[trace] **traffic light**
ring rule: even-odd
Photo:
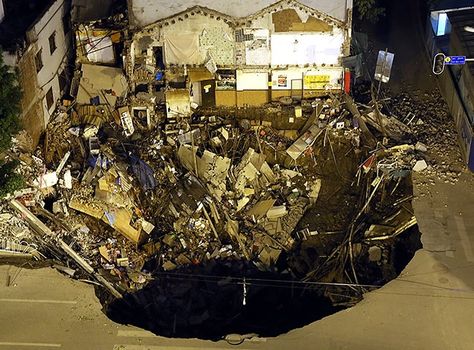
[[[444,70],[446,61],[446,57],[445,54],[441,53],[437,53],[434,57],[433,61],[433,65],[432,69],[433,73],[437,75],[441,74]]]

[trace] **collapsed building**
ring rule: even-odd
[[[87,273],[124,304],[112,304],[112,310],[125,309],[141,298],[137,291],[152,292],[156,285],[161,294],[153,302],[161,317],[147,310],[148,321],[139,324],[163,335],[199,336],[196,325],[212,322],[226,313],[210,305],[223,285],[231,285],[234,304],[224,319],[230,320],[251,302],[261,276],[285,285],[302,283],[298,293],[291,293],[294,301],[308,289],[338,305],[353,305],[365,291],[393,278],[401,269],[395,262],[398,248],[403,245],[407,259],[416,250],[416,221],[411,208],[410,172],[424,170],[423,145],[414,141],[410,128],[394,116],[385,115],[376,102],[363,106],[344,93],[344,71],[341,58],[349,54],[351,30],[351,3],[342,0],[337,17],[296,1],[281,1],[248,13],[227,14],[201,5],[182,9],[177,14],[163,11],[156,22],[139,10],[147,1],[130,1],[129,17],[114,11],[93,12],[93,4],[73,0],[76,59],[76,68],[69,93],[47,125],[42,141],[34,153],[27,153],[17,144],[11,152],[21,160],[21,170],[30,187],[12,194],[1,218],[2,225],[20,228],[5,230],[3,245],[13,255],[55,259],[57,268],[73,277]],[[172,281],[195,281],[201,278],[213,288],[175,287]],[[198,292],[209,296],[194,305],[190,302]],[[237,328],[229,323],[222,332]],[[214,266],[231,266],[220,270]]]

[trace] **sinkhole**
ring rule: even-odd
[[[118,323],[132,325],[148,330],[160,336],[182,338],[197,338],[216,341],[224,338],[230,334],[256,334],[262,337],[274,337],[296,328],[302,327],[357,303],[365,292],[373,290],[395,278],[401,272],[421,246],[420,234],[416,225],[402,234],[390,245],[391,249],[380,258],[369,248],[362,255],[355,267],[358,272],[358,287],[353,283],[335,283],[320,281],[304,281],[304,277],[299,279],[289,273],[287,261],[291,261],[290,255],[281,256],[274,272],[261,272],[251,263],[244,261],[214,261],[204,265],[190,266],[173,271],[155,273],[154,280],[150,282],[141,290],[127,294],[123,298],[107,302],[103,293],[100,297],[105,304],[104,310],[110,319]],[[300,256],[316,254],[314,249],[304,252],[300,250],[292,253]]]

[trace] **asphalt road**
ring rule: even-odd
[[[49,268],[33,270],[4,265],[0,267],[0,349],[28,349],[107,350],[116,350],[205,349],[225,349],[233,347],[224,342],[215,343],[192,340],[179,340],[162,338],[140,329],[114,324],[101,311],[101,306],[94,293],[92,286],[68,278]]]

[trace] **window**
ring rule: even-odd
[[[43,66],[42,57],[42,49],[40,49],[35,56],[35,63],[37,74],[41,70]]]
[[[66,87],[67,89],[68,79],[67,74],[65,69],[63,69],[61,73],[58,76],[58,80],[59,86],[61,93],[65,93]]]
[[[53,91],[51,86],[46,95],[46,102],[48,111],[50,110],[54,102]]]
[[[53,32],[49,38],[48,41],[49,39],[50,54],[53,54],[57,47],[56,48],[55,35],[57,33]]]

